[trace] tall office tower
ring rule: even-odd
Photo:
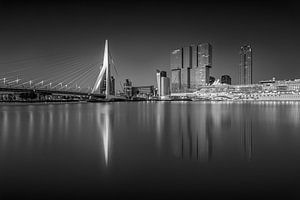
[[[157,72],[156,71],[157,81],[157,95],[160,96],[161,94],[161,86],[160,88],[161,84],[161,75],[160,70],[156,70]]]
[[[180,92],[181,88],[181,70],[183,67],[183,53],[182,48],[178,48],[178,49],[173,50],[170,55],[170,59],[171,75],[171,88],[172,92]]]
[[[195,72],[195,82],[196,88],[200,88],[198,87],[201,86],[209,84],[210,70],[210,69],[212,65],[212,48],[211,44],[207,43],[202,43],[204,44],[199,44],[197,47],[197,63],[198,65]]]
[[[191,49],[192,55],[191,54],[192,58],[191,58],[192,60],[192,68],[194,68],[198,67],[198,50],[197,45],[191,45]]]
[[[196,68],[191,68],[190,71],[190,89],[196,89],[196,75],[195,77]]]
[[[181,86],[180,90],[183,92],[186,92],[190,87],[190,68],[185,68],[181,69]]]
[[[252,84],[252,50],[249,44],[244,46],[242,46],[240,50],[240,57],[239,74],[239,84],[243,85]]]
[[[196,89],[196,79],[195,72],[196,74],[196,69],[198,66],[198,50],[197,45],[192,44],[191,47],[191,54],[192,66],[190,70],[190,89]]]
[[[171,70],[178,69],[184,68],[183,67],[183,58],[182,60],[183,55],[182,54],[183,52],[181,48],[177,49],[176,49],[171,52],[170,58],[170,62]]]
[[[202,66],[204,67],[199,67],[195,68],[194,77],[195,75],[195,88],[197,89],[202,86],[207,85],[209,84],[210,70],[210,66]]]
[[[183,68],[191,68],[192,66],[192,50],[191,46],[187,46],[183,48]]]
[[[180,92],[181,88],[181,70],[179,69],[175,70],[172,70],[171,73],[172,73],[171,76],[171,90],[173,93],[177,93]]]
[[[162,78],[166,78],[167,76],[167,75],[166,71],[163,71],[157,70],[157,74],[156,72],[157,78],[157,84],[158,92],[157,90],[158,96],[162,96]]]
[[[183,48],[183,69],[181,71],[181,90],[182,92],[187,91],[190,87],[190,69],[192,66],[192,50],[191,46],[187,46]]]
[[[226,84],[231,85],[231,77],[228,75],[222,75],[221,78],[221,82],[222,84]]]
[[[198,67],[209,66],[211,67],[212,65],[212,48],[211,44],[207,43],[202,43],[204,44],[199,44],[198,47]]]
[[[171,84],[172,92],[185,92],[189,89],[196,89],[204,85],[209,84],[210,70],[212,63],[212,47],[208,42],[203,44],[193,45],[173,50],[171,53]]]
[[[166,96],[170,94],[170,81],[169,77],[161,77],[161,96]]]

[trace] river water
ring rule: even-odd
[[[154,199],[172,197],[204,197],[227,196],[240,198],[282,195],[286,197],[299,197],[300,175],[300,102],[255,102],[251,103],[217,102],[121,102],[117,103],[46,104],[24,105],[0,105],[0,199],[19,196],[23,198],[50,199],[79,197],[83,199],[90,197],[126,197],[137,196],[141,198],[148,197]]]

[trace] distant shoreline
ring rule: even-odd
[[[0,106],[3,105],[27,105],[34,104],[32,105],[45,104],[74,104],[79,103],[77,104],[88,103],[104,103],[123,102],[203,102],[210,103],[208,102],[217,103],[215,102],[222,103],[270,103],[300,103],[300,101],[298,100],[245,100],[225,101],[217,101],[211,100],[195,101],[175,100],[169,101],[171,100],[154,100],[156,101],[150,100],[140,100],[116,101],[75,101],[70,100],[66,101],[0,101]]]

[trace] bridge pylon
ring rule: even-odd
[[[105,95],[107,100],[111,99],[114,96],[110,94],[111,88],[110,82],[111,78],[110,66],[109,51],[109,47],[108,40],[105,41],[104,55],[103,60],[103,64],[102,69],[100,66],[100,72],[94,85],[91,93],[94,94],[96,94],[98,90],[100,94],[100,90],[99,88],[101,83],[104,79],[104,74],[106,75],[106,79],[105,82],[106,88]]]

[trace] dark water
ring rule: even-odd
[[[241,199],[248,197],[268,197],[272,196],[295,197],[300,195],[300,102],[292,103],[224,103],[186,102],[150,103],[141,102],[135,103],[64,104],[56,105],[0,105],[0,199],[15,197],[43,199],[73,198],[78,197],[83,199],[100,197],[136,197],[143,198],[148,197],[152,199],[174,197],[234,197]]]

